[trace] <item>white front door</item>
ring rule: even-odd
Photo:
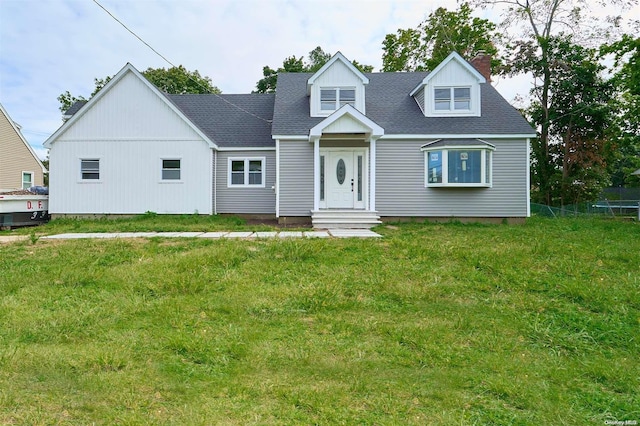
[[[324,175],[323,180],[326,185],[326,192],[325,196],[326,204],[326,208],[341,209],[361,209],[365,208],[365,160],[366,156],[364,151],[345,150],[331,150],[320,153],[324,156],[325,167],[323,168]]]

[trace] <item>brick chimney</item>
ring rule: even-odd
[[[485,51],[481,50],[476,55],[470,62],[485,78],[487,82],[491,82],[491,55],[488,55]]]

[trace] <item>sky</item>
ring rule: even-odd
[[[305,56],[318,45],[331,54],[340,51],[349,59],[373,66],[378,72],[382,65],[382,43],[386,34],[394,33],[400,28],[414,28],[440,5],[454,11],[458,7],[455,0],[128,0],[96,0],[106,9],[170,62],[209,77],[223,93],[248,93],[253,91],[265,65],[275,69],[289,56]],[[93,0],[0,0],[0,102],[14,121],[20,125],[24,136],[41,158],[47,157],[42,144],[62,123],[57,97],[66,91],[76,96],[89,97],[95,86],[94,79],[114,75],[128,62],[141,71],[151,68],[167,68],[172,66],[124,28]],[[528,92],[531,85],[526,78],[510,79],[498,78],[492,83],[508,101]],[[499,17],[486,9],[476,15],[498,22]]]

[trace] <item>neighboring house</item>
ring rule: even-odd
[[[44,183],[44,174],[46,170],[42,163],[21,133],[19,125],[13,121],[2,105],[0,103],[0,190],[8,190],[27,189],[32,186],[42,186]]]
[[[280,73],[275,94],[216,95],[164,95],[129,64],[44,143],[50,150],[51,178],[49,211],[54,215],[138,214],[148,211],[169,214],[197,213],[204,214],[232,213],[274,216],[281,221],[312,220],[315,227],[344,226],[370,226],[387,217],[473,218],[524,218],[529,216],[529,139],[536,134],[523,117],[489,84],[489,57],[483,55],[474,60],[477,69],[454,52],[431,72],[393,73],[361,73],[339,52],[316,73]]]

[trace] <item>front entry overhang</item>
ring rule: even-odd
[[[375,211],[376,141],[384,135],[384,129],[352,106],[348,104],[342,107],[334,113],[310,129],[309,137],[309,141],[314,144],[314,211],[318,211],[320,207],[320,141],[322,137],[329,137],[332,135],[343,135],[347,134],[362,135],[362,141],[369,143],[368,157],[369,181],[367,186],[368,190],[368,204],[365,209]]]

